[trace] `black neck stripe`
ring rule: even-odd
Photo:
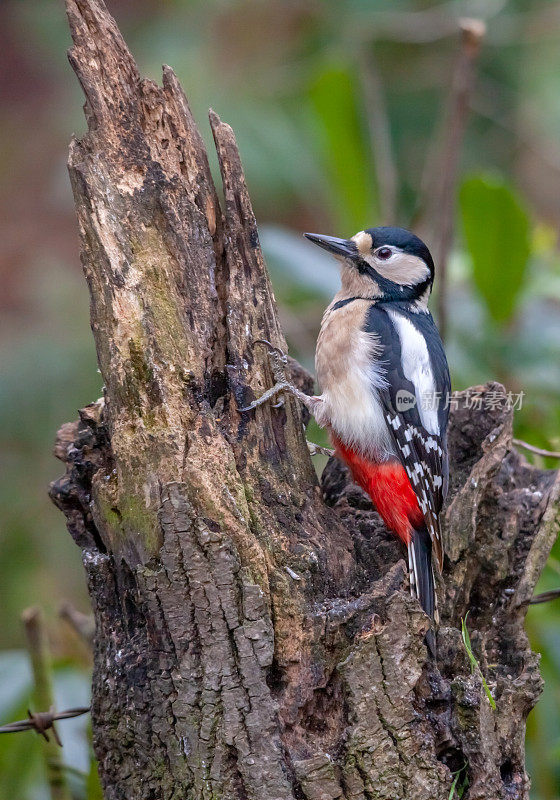
[[[407,302],[412,303],[420,298],[431,284],[431,279],[427,278],[426,280],[419,284],[412,286],[405,286],[402,290],[400,284],[389,282],[393,286],[387,287],[383,290],[383,295],[377,301],[378,303],[397,302]]]
[[[374,298],[366,298],[359,296],[356,296],[348,298],[339,301],[335,303],[331,310],[337,310],[356,300],[366,300],[370,301]]]

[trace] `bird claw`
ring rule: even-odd
[[[269,351],[269,353],[273,353],[284,361],[284,363],[287,363],[287,354],[279,348],[273,345],[268,340],[264,339],[258,339],[253,341],[253,345],[260,344],[265,345]]]
[[[285,384],[289,385],[285,375],[285,370],[288,363],[288,357],[286,353],[279,348],[271,344],[268,340],[262,339],[254,340],[254,345],[260,344],[265,346],[268,350],[269,359],[276,385],[281,386]]]
[[[267,402],[281,392],[289,392],[304,402],[309,399],[286,379],[285,370],[288,363],[288,356],[279,348],[271,344],[268,340],[262,339],[254,340],[254,345],[260,344],[265,346],[268,350],[271,368],[275,382],[275,385],[267,390],[258,398],[245,407],[238,409],[240,413],[251,411]],[[278,402],[273,404],[272,408],[281,408],[284,404],[284,400],[280,399]]]
[[[334,450],[326,447],[321,446],[313,442],[307,441],[308,450],[311,456],[320,455],[325,455],[329,457],[333,456],[335,452]]]
[[[253,401],[248,406],[237,409],[242,413],[250,411],[264,404],[274,397],[277,394],[283,391],[289,390],[290,386],[286,381],[281,383],[277,383],[272,387],[264,392],[261,396]],[[272,407],[277,408],[281,407],[283,404],[283,399],[277,403],[273,403]]]

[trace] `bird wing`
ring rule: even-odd
[[[450,381],[447,363],[437,328],[428,312],[413,313],[393,303],[391,309],[373,303],[366,318],[366,331],[375,335],[378,346],[376,354],[385,372],[386,385],[376,390],[383,406],[384,414],[398,458],[406,471],[417,499],[430,535],[440,570],[443,564],[443,548],[439,521],[439,517],[448,489],[448,461],[446,435]]]

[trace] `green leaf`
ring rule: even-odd
[[[454,780],[451,787],[449,795],[448,800],[453,800],[455,794],[455,790],[459,777],[459,771],[455,776]]]
[[[97,763],[92,757],[88,779],[87,777],[86,794],[87,800],[103,800],[103,793],[98,773]]]
[[[323,152],[323,161],[333,189],[332,202],[336,223],[342,226],[341,236],[373,224],[375,216],[374,199],[375,187],[364,123],[360,113],[355,75],[352,69],[343,64],[333,64],[326,67],[311,86],[310,99],[318,119],[319,146]]]
[[[458,783],[462,773],[466,770],[466,764],[453,774],[455,775],[449,794],[448,800],[461,800],[468,785],[468,776],[465,774],[462,779],[460,784]]]
[[[478,291],[484,300],[492,319],[501,323],[508,321],[512,316],[523,284],[531,248],[530,243],[530,223],[528,215],[516,194],[506,183],[494,178],[481,176],[465,179],[460,190],[460,207],[466,244],[472,260],[473,278]]]
[[[494,711],[496,708],[496,704],[480,668],[477,660],[473,653],[466,622],[468,615],[468,611],[464,619],[461,619],[462,637],[465,649],[467,653],[471,666],[471,670],[472,674],[477,673],[481,680],[490,705]]]

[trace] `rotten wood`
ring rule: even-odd
[[[162,88],[143,79],[102,0],[66,0],[74,45],[69,58],[85,92],[88,131],[71,145],[69,165],[80,230],[82,262],[90,292],[92,327],[105,386],[104,398],[82,410],[78,422],[62,427],[55,452],[66,464],[66,475],[51,486],[51,498],[65,513],[69,531],[82,550],[95,619],[93,701],[94,744],[106,800],[165,798],[201,800],[448,800],[455,772],[461,768],[470,785],[465,798],[527,800],[529,783],[524,768],[524,721],[542,689],[537,664],[523,629],[525,612],[557,531],[558,475],[529,466],[513,449],[511,412],[459,406],[451,422],[452,490],[445,521],[448,555],[439,588],[441,621],[437,665],[428,659],[423,637],[429,622],[408,592],[404,554],[340,463],[331,458],[319,485],[304,436],[305,414],[292,398],[242,414],[238,410],[273,383],[265,349],[251,346],[259,337],[286,348],[233,131],[211,113],[225,202],[220,205],[200,135],[173,71],[164,67]],[[473,648],[498,706],[493,712],[462,646],[459,621],[468,612]],[[311,393],[312,379],[293,361],[289,368],[300,387]]]

